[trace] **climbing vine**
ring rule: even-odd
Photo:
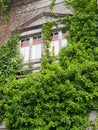
[[[84,1],[86,0],[67,0],[68,5],[72,5],[74,9],[73,15],[67,16],[63,21],[69,31],[69,42],[68,46],[62,49],[60,53],[60,58],[59,63],[53,62],[50,64],[46,62],[46,67],[42,68],[40,72],[36,74],[33,73],[29,76],[24,79],[15,80],[15,78],[12,80],[8,80],[8,81],[4,90],[5,100],[4,105],[5,115],[4,119],[9,130],[16,129],[23,129],[25,126],[25,129],[44,130],[84,130],[91,124],[88,120],[88,116],[91,110],[98,109],[98,36],[97,38],[98,30],[98,8],[95,4],[94,0]],[[54,24],[48,21],[43,27],[43,40],[46,47],[45,49],[46,57],[50,58],[49,57],[49,50],[52,28]],[[54,7],[55,1],[53,1],[51,9]],[[97,126],[95,123],[95,127]],[[5,66],[8,67],[9,65]],[[13,57],[11,60],[12,61]]]
[[[0,0],[0,9],[1,13],[8,13],[9,12],[9,8],[10,4],[12,1],[13,0]]]
[[[20,68],[16,65],[19,64],[21,62],[21,58],[18,57],[20,57],[19,54],[18,47],[19,41],[17,33],[15,31],[15,34],[14,32],[12,36],[11,36],[6,44],[0,47],[0,123],[4,118],[5,110],[4,106],[5,102],[5,96],[4,92],[6,84],[8,83],[8,80],[12,80],[11,81],[16,78],[17,73]]]
[[[7,25],[9,21],[9,15],[10,9],[10,5],[13,0],[0,0],[0,14],[2,15],[2,19],[5,24]]]
[[[49,55],[49,51],[48,53],[49,50],[51,38],[52,30],[52,26],[53,28],[54,23],[49,21],[50,22],[46,22],[43,26],[43,41],[44,45],[45,53]]]

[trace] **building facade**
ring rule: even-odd
[[[46,20],[51,21],[57,21],[57,19],[52,17],[50,10],[50,7],[51,1],[47,0],[24,0],[18,1],[20,0],[14,0],[10,8],[11,8],[9,16],[9,20],[8,24],[5,24],[3,20],[3,16],[0,16],[0,28],[1,26],[0,35],[0,43],[2,44],[6,42],[11,34],[12,31],[17,28],[19,30],[20,40],[20,52],[24,59],[24,62],[27,62],[33,60],[40,59],[42,55],[42,27]],[[54,48],[54,52],[56,56],[57,55],[59,51],[63,46],[67,44],[66,36],[67,36],[66,32],[62,32],[62,30],[63,26],[61,25],[60,24],[58,28],[53,27],[53,32],[51,35],[50,52],[52,51],[52,48]],[[70,8],[71,9],[66,8],[64,4],[64,0],[56,0],[56,5],[55,5],[53,10],[56,14],[62,18],[66,16],[67,14],[71,14],[72,13],[72,9]]]
[[[16,29],[20,30],[19,31],[20,41],[20,52],[23,58],[24,63],[28,63],[30,61],[40,60],[42,56],[43,43],[42,38],[42,30],[43,24],[47,21],[45,20],[52,21],[57,21],[57,19],[53,18],[51,14],[50,9],[51,0],[14,0],[12,4],[11,4],[9,16],[9,22],[6,24],[5,25],[4,18],[1,14],[0,17],[0,44],[2,44],[6,43],[12,32]],[[53,31],[51,35],[50,46],[50,52],[51,54],[53,48],[54,50],[55,55],[58,55],[59,51],[62,47],[67,45],[67,41],[66,36],[67,38],[67,33],[61,30],[65,27],[63,25],[59,25],[58,28],[54,27],[53,26]],[[56,14],[62,18],[66,16],[67,14],[71,14],[72,10],[71,9],[67,9],[64,4],[64,0],[56,0],[56,4],[53,9]],[[6,124],[2,123],[0,125],[0,130],[6,130],[5,125]],[[40,62],[38,62],[38,66],[40,66]]]
[[[47,21],[45,20],[52,21],[57,21],[57,19],[51,16],[50,8],[51,0],[14,0],[10,8],[11,8],[9,15],[9,21],[6,25],[4,22],[2,14],[0,17],[0,44],[2,44],[6,42],[11,34],[12,31],[17,28],[19,30],[20,40],[20,52],[23,57],[24,63],[28,63],[28,61],[33,61],[41,59],[42,55],[43,46],[42,35],[42,30],[43,24]],[[59,27],[53,27],[51,36],[50,45],[50,51],[51,53],[54,48],[54,54],[57,55],[58,55],[60,49],[65,46],[67,45],[67,37],[68,35],[66,29],[63,32],[63,28],[67,28],[62,25],[57,26]],[[64,4],[64,0],[56,0],[56,4],[54,7],[53,11],[61,18],[65,17],[68,14],[72,14],[73,10],[72,8],[66,8]],[[90,120],[92,120],[95,116],[94,121],[96,117],[96,113],[94,113],[90,116]],[[0,128],[4,130],[5,125],[3,124],[1,124]],[[87,130],[92,130],[92,127],[88,127]]]
[[[36,27],[36,24],[41,24],[41,19],[40,21],[41,15],[41,14],[45,13],[49,13],[50,11],[50,7],[51,1],[47,0],[20,0],[22,1],[18,0],[14,0],[12,4],[11,4],[9,16],[9,21],[6,25],[4,22],[4,18],[1,14],[0,17],[0,43],[2,43],[2,44],[6,42],[8,38],[11,34],[11,33],[14,29],[18,28],[23,25],[25,26],[23,26],[25,29],[27,22],[29,25],[29,23],[34,21],[34,20],[36,21],[35,25]],[[71,9],[67,9],[64,5],[64,0],[56,0],[56,4],[54,8],[54,12],[57,13],[64,15],[69,14],[71,13]],[[37,18],[40,17],[39,19]]]

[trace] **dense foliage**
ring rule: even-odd
[[[11,81],[11,83],[7,86],[5,91],[6,95],[7,104],[5,104],[6,110],[6,116],[5,120],[7,124],[9,129],[22,129],[24,128],[29,129],[31,128],[36,130],[40,129],[41,130],[84,130],[88,124],[88,112],[97,106],[94,105],[96,101],[98,98],[98,91],[97,84],[94,83],[90,81],[84,77],[80,75],[80,78],[78,75],[76,80],[72,79],[73,78],[74,78],[73,74],[76,70],[77,72],[77,76],[78,71],[76,67],[74,70],[72,69],[73,73],[68,72],[55,63],[52,63],[48,68],[43,70],[39,73],[35,75],[35,74],[24,79],[17,80]],[[87,72],[89,68],[84,68]],[[93,68],[92,71],[93,73]]]
[[[4,107],[4,100],[5,96],[4,92],[5,86],[10,78],[12,81],[16,76],[17,72],[19,68],[17,66],[18,62],[19,64],[21,60],[19,57],[18,46],[19,41],[18,36],[15,32],[15,34],[13,34],[11,38],[10,38],[6,44],[1,47],[0,48],[0,120],[1,122],[4,115],[5,110]]]
[[[65,0],[65,4],[66,2],[70,8],[70,4],[74,8],[74,12],[72,16],[70,17],[69,15],[68,17],[64,19],[64,22],[67,26],[67,28],[69,32],[70,37],[69,38],[69,45],[61,51],[60,56],[60,63],[62,67],[66,70],[66,80],[69,80],[70,82],[70,86],[71,84],[76,91],[75,94],[73,93],[75,97],[71,100],[74,105],[75,102],[76,108],[79,108],[80,112],[80,118],[83,116],[82,120],[88,112],[89,111],[94,109],[98,109],[98,6],[95,0],[79,0],[76,2],[75,0],[71,0],[67,1]],[[81,129],[81,125],[79,125],[79,129]],[[78,100],[77,99],[75,99],[78,95]],[[80,105],[76,105],[78,103],[79,100],[79,104]],[[97,128],[96,126],[95,130]],[[80,111],[83,110],[85,111]]]
[[[78,41],[82,43],[88,43],[97,44],[98,46],[98,39],[97,41],[98,31],[98,6],[96,0],[78,0],[77,2],[74,0],[69,0],[70,4],[74,9],[73,15],[67,19],[67,22],[65,19],[64,22],[69,26],[67,26],[69,33],[71,36],[71,42],[78,42]],[[65,4],[66,2],[67,1],[68,4],[68,0],[67,0],[65,0]]]
[[[39,73],[35,74],[33,73],[29,76],[23,79],[16,80],[14,77],[12,81],[11,78],[8,79],[3,90],[5,96],[4,101],[5,117],[4,119],[6,123],[9,130],[16,129],[21,129],[26,128],[24,129],[45,130],[84,130],[89,124],[88,120],[89,112],[94,109],[98,109],[98,36],[97,38],[98,32],[98,7],[95,0],[67,0],[68,7],[71,5],[74,9],[73,15],[67,17],[63,20],[63,24],[66,24],[70,36],[69,38],[69,42],[68,46],[62,49],[60,53],[60,59],[59,63],[55,62],[52,63],[44,62],[45,67],[42,67]],[[46,35],[44,37],[48,46],[50,35],[52,25],[49,23],[47,27],[44,27]],[[53,8],[55,1],[51,7]],[[8,63],[7,67],[10,65]]]

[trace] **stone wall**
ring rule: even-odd
[[[0,123],[0,130],[7,130],[4,123]]]

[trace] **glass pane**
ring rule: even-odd
[[[62,42],[63,40],[62,45],[62,47],[66,46],[68,44],[67,39],[63,39]]]
[[[50,45],[50,51],[52,55],[54,49],[54,54],[57,55],[58,55],[59,51],[59,41],[52,41]]]
[[[32,47],[32,60],[35,60],[37,56],[36,55],[37,51],[36,53],[37,49],[37,47],[38,46],[34,45]]]
[[[40,59],[41,57],[41,44],[38,44],[37,47],[37,57],[35,58]]]
[[[20,49],[20,53],[23,57],[23,59],[25,62],[29,60],[29,47],[23,47]]]

